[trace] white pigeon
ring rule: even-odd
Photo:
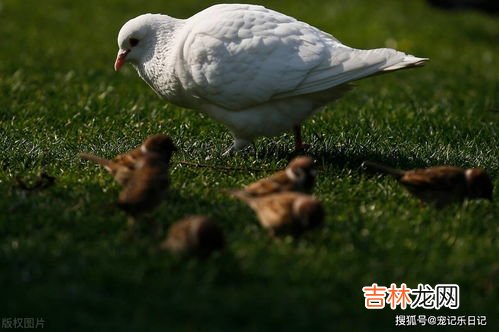
[[[115,64],[116,72],[127,62],[133,65],[142,79],[159,95],[168,101],[183,107],[200,110],[228,127],[234,136],[234,142],[226,153],[244,148],[259,136],[272,136],[294,129],[296,149],[303,148],[299,127],[306,118],[350,89],[349,82],[377,74],[422,65],[428,58],[420,58],[387,48],[360,50],[345,46],[331,35],[305,23],[262,6],[241,4],[219,4],[208,8],[187,19],[179,19],[159,14],[145,14],[132,19],[125,23],[118,35],[119,50]]]

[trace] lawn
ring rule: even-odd
[[[220,156],[233,140],[224,127],[195,111],[180,108],[160,100],[128,64],[118,74],[113,71],[118,30],[125,21],[144,12],[159,12],[185,18],[212,4],[208,1],[121,0],[53,1],[0,0],[0,237],[0,318],[41,317],[50,330],[106,331],[147,330],[190,331],[336,330],[373,331],[395,329],[395,314],[456,315],[486,315],[489,331],[498,327],[499,233],[499,202],[474,201],[440,210],[423,206],[390,179],[364,172],[359,166],[364,159],[378,160],[404,169],[444,164],[488,169],[498,194],[499,180],[499,21],[496,16],[473,12],[445,12],[430,7],[423,1],[367,0],[335,1],[266,1],[264,5],[301,19],[330,33],[348,45],[360,48],[393,47],[415,55],[432,58],[426,67],[379,76],[358,82],[356,89],[305,123],[304,136],[317,163],[318,177],[315,193],[323,202],[327,211],[326,226],[299,239],[272,240],[266,235],[247,206],[221,193],[222,188],[239,187],[287,165],[294,140],[290,134],[256,140],[255,148],[229,157]],[[147,135],[162,132],[171,135],[180,149],[171,162],[172,195],[150,216],[166,226],[189,213],[210,214],[223,227],[229,244],[226,252],[204,261],[180,259],[157,251],[158,240],[142,233],[131,242],[126,235],[126,216],[114,206],[120,188],[105,171],[76,157],[81,150],[110,158],[139,144]],[[362,288],[375,282],[380,285],[459,284],[460,304],[459,310],[366,310]],[[16,176],[32,184],[42,170],[56,178],[55,185],[44,190],[27,192],[17,188]]]

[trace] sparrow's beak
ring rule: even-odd
[[[127,54],[131,51],[129,50],[119,50],[114,66],[115,71],[119,71],[122,66],[124,65]]]

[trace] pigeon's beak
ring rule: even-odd
[[[125,62],[125,59],[130,50],[119,50],[114,66],[115,71],[119,71]]]

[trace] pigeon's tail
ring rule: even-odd
[[[370,169],[387,174],[392,176],[396,179],[400,179],[404,174],[405,172],[401,170],[392,168],[382,164],[371,161],[365,161],[362,163],[362,167],[365,168]]]
[[[365,59],[370,63],[365,72],[360,78],[370,76],[381,74],[388,72],[422,66],[430,59],[428,58],[421,58],[392,49],[388,48],[377,48],[379,49],[361,50],[354,50],[358,52],[357,57],[360,59]]]
[[[328,92],[328,94],[319,94],[320,99],[325,97],[328,101],[336,99],[349,90],[352,86],[342,87],[342,85],[361,79],[402,69],[417,67],[421,66],[429,59],[416,57],[390,48],[383,48],[364,50],[341,46],[333,45],[336,56],[330,60],[329,66],[321,66],[311,71],[300,85],[291,91],[281,93],[274,95],[274,98],[284,98],[301,95],[307,95]]]
[[[422,58],[416,57],[412,55],[405,54],[401,52],[397,52],[398,54],[402,53],[404,56],[400,58],[399,62],[389,66],[382,69],[383,72],[393,71],[403,69],[422,66],[426,63],[425,62],[429,60],[429,58]]]
[[[92,161],[105,167],[109,167],[109,165],[113,162],[111,161],[97,156],[92,154],[86,153],[80,153],[78,154],[80,158]]]

